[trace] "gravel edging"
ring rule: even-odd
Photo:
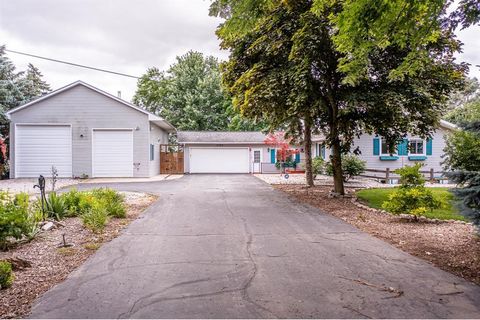
[[[41,232],[36,238],[29,242],[18,245],[6,252],[0,252],[0,260],[11,258],[25,260],[31,263],[30,267],[14,269],[15,281],[11,287],[0,291],[0,318],[18,318],[27,316],[34,301],[42,294],[55,285],[66,279],[69,274],[82,264],[104,244],[117,237],[129,224],[140,216],[146,208],[156,201],[157,197],[149,194],[132,192],[121,192],[125,197],[125,201],[127,208],[127,218],[123,219],[111,218],[104,230],[101,234],[96,234],[83,227],[81,219],[77,217],[64,219],[54,228],[48,231]],[[74,246],[63,248],[57,248],[61,240],[65,233],[67,242]]]

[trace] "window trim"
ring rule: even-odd
[[[390,156],[395,157],[393,156],[398,156],[398,148],[395,148],[395,152],[393,153],[383,153],[383,142],[385,141],[386,144],[386,139],[382,138],[380,138],[380,155],[381,157]]]
[[[417,138],[413,138],[408,140],[408,156],[426,156],[426,141],[425,139]],[[410,143],[413,141],[418,142],[422,142],[422,153],[411,153],[410,150]]]

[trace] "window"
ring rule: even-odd
[[[396,154],[397,152],[395,147],[393,150],[389,150],[391,149],[388,145],[386,140],[382,139],[381,142],[381,154],[387,155]]]
[[[422,140],[418,140],[410,140],[409,143],[409,154],[416,155],[423,155],[424,153],[424,141]]]
[[[260,163],[261,159],[261,155],[260,152],[262,151],[258,150],[255,150],[254,153],[254,163]]]
[[[154,156],[155,150],[155,146],[152,144],[150,144],[150,161],[153,161],[155,157]]]

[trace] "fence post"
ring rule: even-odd
[[[434,170],[432,167],[430,170],[430,180],[433,184],[434,180]]]
[[[388,168],[386,168],[386,182],[388,185],[389,181],[390,173],[390,169]]]

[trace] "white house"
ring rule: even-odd
[[[11,110],[6,114],[10,120],[10,178],[37,177],[41,175],[50,175],[52,166],[56,167],[60,177],[146,177],[155,175],[160,173],[159,145],[168,142],[168,133],[176,129],[163,119],[119,98],[81,81],[77,81],[31,102]]]
[[[184,168],[186,173],[270,173],[277,172],[275,165],[277,158],[275,148],[265,143],[267,136],[260,132],[211,132],[207,131],[201,132],[181,131],[177,133],[179,143],[185,146]],[[420,162],[425,164],[424,170],[432,169],[437,173],[443,171],[441,166],[443,151],[445,144],[445,135],[457,128],[452,124],[442,120],[439,127],[430,139],[422,139],[418,137],[408,136],[395,150],[389,151],[384,139],[380,137],[365,134],[355,140],[351,150],[357,148],[360,152],[359,157],[365,161],[368,169],[377,169],[384,170],[388,168],[392,171],[398,168]],[[330,155],[330,150],[324,146],[324,139],[320,136],[313,136],[312,157],[318,156],[328,160]],[[301,167],[305,157],[304,148],[292,145],[292,149],[298,149],[299,153],[295,155],[294,161]]]

